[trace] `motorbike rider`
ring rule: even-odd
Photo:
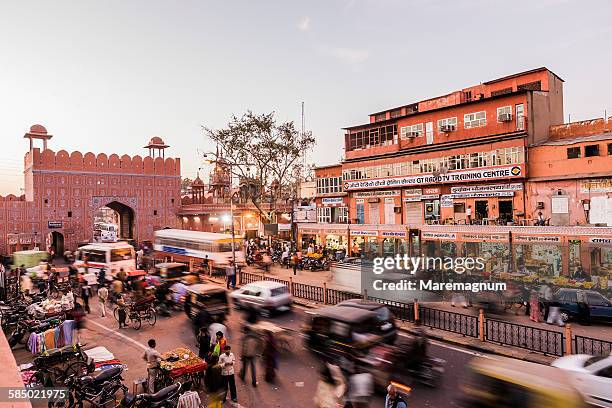
[[[428,340],[426,332],[424,327],[417,320],[416,327],[410,332],[415,336],[408,351],[406,354],[406,367],[413,369],[418,369],[421,365],[427,358]]]

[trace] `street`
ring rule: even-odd
[[[129,368],[124,373],[125,383],[131,391],[134,380],[145,377],[145,362],[141,359],[147,342],[151,338],[156,339],[158,351],[162,352],[179,347],[188,347],[195,351],[196,347],[191,323],[183,312],[176,311],[168,318],[160,317],[153,328],[145,323],[139,331],[129,328],[118,331],[118,324],[109,313],[106,318],[99,317],[96,299],[92,302],[92,314],[88,315],[87,329],[82,334],[82,342],[86,344],[86,349],[100,345],[104,346]],[[316,388],[321,361],[303,347],[300,326],[305,319],[306,309],[296,305],[291,312],[270,318],[275,324],[298,331],[293,341],[293,353],[281,355],[277,384],[271,385],[263,381],[263,369],[260,363],[257,367],[258,388],[251,387],[248,380],[244,383],[237,379],[238,396],[239,406],[248,407],[312,407],[312,401]],[[444,407],[455,406],[452,402],[458,394],[458,386],[465,364],[478,353],[435,342],[430,345],[430,355],[446,360],[446,373],[439,389],[430,389],[418,384],[414,385],[412,394],[409,398],[410,407]],[[232,311],[227,321],[229,332],[229,342],[238,359],[240,352],[241,326],[244,318],[241,312]],[[14,350],[18,364],[31,361],[31,355],[21,347]],[[372,400],[371,407],[382,407],[384,403],[384,395],[377,395]]]

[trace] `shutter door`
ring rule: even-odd
[[[368,213],[369,223],[370,224],[380,224],[380,213],[379,204],[377,203],[369,203]]]
[[[405,224],[423,224],[422,202],[407,202],[405,209]]]

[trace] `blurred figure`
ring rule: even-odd
[[[85,312],[89,314],[90,312],[89,300],[91,295],[91,290],[87,283],[85,282],[81,287],[81,296],[83,303],[83,305]]]
[[[278,354],[278,351],[276,342],[271,332],[266,332],[265,340],[264,344],[263,357],[265,368],[265,381],[271,383],[275,383]]]
[[[357,368],[349,378],[348,394],[349,396],[348,401],[352,406],[352,408],[369,408],[369,399],[374,393],[374,379],[371,373],[365,372],[361,372]]]
[[[316,390],[314,398],[314,403],[316,408],[336,408],[341,404],[342,398],[345,392],[346,386],[341,378],[341,372],[340,374],[340,378],[333,374],[329,365],[325,364],[320,373],[320,378]]]
[[[539,299],[538,292],[532,289],[530,293],[530,319],[535,322],[538,323],[540,320],[540,316]]]
[[[198,356],[208,362],[209,357],[211,340],[211,337],[208,332],[208,328],[205,326],[201,326],[197,339],[199,343]]]
[[[208,395],[208,408],[222,408],[221,395],[224,386],[223,382],[223,378],[221,374],[221,368],[218,362],[218,357],[213,355],[210,358],[205,374],[204,381]]]
[[[230,287],[231,286],[233,290],[234,289],[236,288],[236,270],[235,265],[232,260],[229,265],[226,269],[226,276],[227,288],[229,291]]]
[[[387,388],[387,395],[385,401],[385,408],[407,408],[407,404],[403,398],[398,394],[396,387],[391,383]]]
[[[253,387],[257,387],[256,374],[256,364],[255,360],[259,346],[259,340],[255,333],[251,330],[249,326],[245,326],[245,335],[242,340],[242,348],[241,353],[242,367],[239,376],[242,381],[245,382],[246,373],[250,365],[251,373],[251,382]]]
[[[105,305],[108,299],[109,292],[108,291],[105,284],[101,284],[98,290],[98,300],[100,305],[101,313],[102,317],[106,317],[106,314]]]

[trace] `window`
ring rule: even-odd
[[[346,207],[338,207],[336,211],[337,211],[337,222],[340,223],[347,223],[348,221],[348,208]]]
[[[72,211],[68,211],[67,215],[69,219],[70,218],[72,217]]]
[[[525,90],[540,91],[541,89],[541,81],[537,81],[528,83],[525,84],[521,84],[517,86],[517,90],[522,91],[520,90]]]
[[[516,118],[516,129],[519,130],[524,130],[525,128],[524,108],[524,104],[518,104],[515,106]]]
[[[608,155],[612,155],[612,143],[610,143],[607,145]]]
[[[609,304],[608,303],[599,293],[587,292],[587,301],[588,305],[593,306],[606,306]]]
[[[454,213],[465,213],[465,203],[453,203]]]
[[[320,223],[331,223],[331,207],[318,207],[317,210],[317,222]]]
[[[466,101],[471,101],[472,99],[472,92],[470,91],[464,91],[463,93]]]
[[[508,87],[500,90],[490,92],[492,97],[495,96],[503,95],[505,94],[512,93],[512,87]]]
[[[390,117],[392,118],[396,118],[400,116],[401,116],[401,109],[395,109],[390,112]]]
[[[113,249],[111,252],[111,262],[115,262],[119,261],[128,260],[132,259],[131,249],[129,248],[124,248],[120,249]]]
[[[331,177],[327,178],[317,178],[317,194],[324,194],[337,193],[342,191],[342,177]]]
[[[356,206],[356,215],[357,223],[359,224],[363,224],[365,223],[364,208],[364,203],[357,203]]]
[[[585,157],[590,157],[599,156],[599,145],[589,145],[585,146]]]
[[[375,120],[376,122],[383,121],[386,119],[386,114],[384,111],[383,113],[379,113],[375,115]]]
[[[498,122],[502,122],[502,115],[510,115],[511,118],[512,112],[512,107],[510,106],[506,106],[504,107],[497,108],[497,120]]]
[[[467,129],[478,127],[486,126],[486,112],[484,111],[477,112],[464,115],[464,127]]]
[[[157,214],[157,210],[154,210],[153,213],[154,216],[158,215]]]
[[[353,131],[345,136],[346,148],[348,151],[384,144],[390,144],[397,141],[397,125],[393,124],[394,125],[382,126],[363,130]]]
[[[571,148],[567,148],[567,158],[570,159],[580,158],[581,156],[581,151],[580,147],[575,147]]]
[[[444,131],[441,129],[450,130],[456,130],[457,120],[456,116],[451,118],[449,118],[441,119],[437,121],[438,131],[440,132]]]
[[[400,136],[403,140],[404,139],[411,137],[418,137],[423,136],[423,123],[418,124],[405,126],[400,128]]]

